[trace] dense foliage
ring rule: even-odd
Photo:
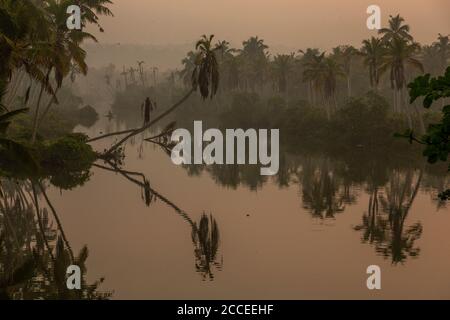
[[[418,141],[426,146],[424,153],[430,163],[435,163],[438,161],[447,161],[450,151],[450,105],[445,105],[442,109],[442,117],[441,122],[430,124],[426,133],[420,140],[416,139],[411,131],[409,135],[410,139]],[[428,74],[417,78],[409,85],[411,101],[412,102],[419,98],[423,98],[423,107],[430,108],[435,101],[450,97],[450,67],[448,67],[444,75],[434,78]],[[450,199],[450,189],[441,194],[441,198],[446,199]]]

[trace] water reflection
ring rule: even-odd
[[[337,177],[330,167],[330,161],[327,159],[321,159],[318,161],[313,161],[312,159],[308,159],[303,167],[302,184],[302,197],[303,207],[311,213],[313,217],[322,219],[329,218],[334,218],[336,214],[344,211],[345,207],[343,198],[338,193],[340,185]]]
[[[281,153],[279,174],[273,177],[261,177],[259,167],[250,165],[202,166],[184,166],[187,173],[193,176],[204,174],[209,175],[216,184],[232,189],[243,187],[253,191],[260,190],[269,184],[282,189],[294,188],[297,192],[298,202],[304,210],[299,210],[320,223],[341,219],[352,205],[366,201],[367,211],[362,213],[361,222],[350,232],[358,232],[367,248],[391,261],[393,265],[405,263],[411,258],[418,257],[420,252],[417,242],[424,230],[421,222],[412,220],[409,214],[418,194],[428,194],[438,208],[446,205],[435,196],[448,185],[448,178],[435,167],[423,166],[420,155],[410,158],[393,153],[389,158],[373,150],[359,150],[350,152],[332,153],[294,153],[285,151]],[[59,217],[46,192],[45,180],[60,188],[70,188],[78,186],[89,178],[92,171],[84,168],[81,172],[57,174],[38,181],[17,182],[6,178],[1,179],[0,195],[0,298],[29,299],[93,299],[108,298],[111,293],[103,293],[98,291],[101,280],[90,285],[85,281],[87,248],[74,253]],[[121,163],[95,163],[96,168],[120,175],[133,185],[124,189],[136,187],[146,207],[151,207],[157,202],[164,203],[183,220],[192,241],[193,267],[203,280],[214,280],[223,267],[223,259],[221,255],[221,234],[218,223],[212,214],[199,211],[199,219],[182,209],[173,200],[168,198],[155,189],[149,178],[140,172],[124,170]],[[73,292],[65,289],[65,268],[73,262],[83,266],[83,290]],[[147,140],[144,135],[131,141],[139,157],[145,157]],[[157,145],[167,152],[171,149],[166,135],[158,135]],[[180,235],[172,235],[178,239]]]
[[[203,277],[203,279],[209,278],[211,280],[215,279],[212,271],[211,267],[215,267],[219,270],[222,270],[223,262],[222,258],[220,262],[217,261],[218,257],[217,257],[220,239],[220,235],[218,225],[212,215],[203,214],[198,225],[196,223],[192,229],[192,240],[195,248],[194,253],[195,251],[196,264],[195,262],[196,269]]]
[[[140,188],[142,198],[146,205],[149,206],[158,200],[164,203],[174,210],[189,226],[191,230],[191,236],[194,248],[195,266],[196,271],[201,275],[203,280],[214,280],[214,269],[221,271],[223,264],[223,257],[220,257],[220,262],[218,255],[220,243],[220,235],[218,223],[211,213],[209,216],[203,213],[198,223],[193,220],[190,215],[160,193],[151,187],[150,182],[144,174],[137,172],[127,171],[121,168],[116,164],[110,161],[106,161],[106,165],[94,164],[95,167],[105,170],[117,173]]]
[[[418,257],[421,249],[414,243],[422,236],[423,226],[419,221],[408,225],[408,214],[422,185],[424,192],[428,192],[438,208],[446,205],[435,196],[439,191],[445,189],[449,182],[443,167],[442,171],[423,163],[422,159],[413,157],[404,163],[403,155],[392,155],[392,157],[383,159],[371,149],[358,152],[358,157],[343,153],[338,157],[326,155],[310,155],[306,156],[291,154],[287,152],[282,153],[279,173],[275,177],[269,178],[281,188],[289,187],[295,184],[299,186],[302,207],[315,219],[322,221],[333,220],[346,211],[346,207],[357,203],[363,192],[369,196],[367,212],[363,212],[362,223],[353,229],[362,233],[361,241],[375,247],[376,254],[391,259],[393,264],[404,263],[408,257]],[[199,175],[205,171],[219,184],[234,189],[243,186],[256,191],[269,181],[267,177],[260,176],[258,166],[216,165],[210,166],[190,165],[184,167],[190,175]]]
[[[39,181],[16,181],[0,177],[0,299],[105,299],[111,296],[111,292],[101,292],[97,289],[103,281],[103,278],[92,284],[88,284],[86,280],[87,268],[88,248],[84,246],[76,256],[67,239],[58,214],[47,196],[44,185]],[[68,290],[66,283],[66,271],[68,266],[75,264],[80,266],[82,272],[81,285],[81,290]],[[44,203],[39,202],[44,197]]]

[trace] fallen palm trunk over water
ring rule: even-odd
[[[152,121],[151,121],[140,128],[132,129],[113,133],[107,134],[94,138],[87,140],[88,143],[96,141],[105,138],[117,135],[129,134],[115,144],[109,149],[105,151],[104,156],[110,155],[116,150],[124,143],[133,137],[143,132],[151,127],[167,116],[175,110],[180,106],[197,90],[191,89],[183,98]]]

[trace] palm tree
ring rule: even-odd
[[[292,70],[293,65],[294,61],[294,53],[290,54],[281,54],[275,56],[272,64],[273,66],[273,70],[279,93],[287,93],[288,85],[288,78]]]
[[[450,40],[449,35],[445,36],[438,34],[438,41],[433,44],[436,48],[437,51],[439,55],[440,68],[439,73],[443,72],[443,70],[445,70],[448,65],[448,61],[450,57]]]
[[[219,73],[216,55],[216,52],[220,49],[220,45],[213,45],[212,42],[214,35],[208,37],[204,35],[197,43],[196,46],[197,51],[194,70],[193,70],[191,78],[191,88],[180,100],[157,117],[152,121],[140,128],[132,129],[114,133],[107,134],[88,140],[90,142],[114,135],[127,134],[126,136],[105,152],[105,155],[109,155],[120,147],[124,143],[131,138],[143,132],[171,113],[184,103],[191,95],[199,89],[202,99],[213,98],[217,92],[219,84]]]
[[[326,57],[324,61],[323,70],[323,85],[324,91],[323,89],[325,99],[327,103],[327,109],[329,113],[328,117],[330,118],[331,108],[335,111],[337,107],[336,94],[336,90],[337,78],[345,76],[345,74],[342,68],[342,65],[332,57]]]
[[[212,41],[215,35],[210,35],[209,38],[204,34],[201,39],[197,43],[195,48],[199,51],[197,58],[198,63],[194,70],[192,78],[193,82],[193,87],[195,88],[199,87],[200,92],[203,99],[208,97],[212,98],[217,92],[219,85],[219,72],[218,63],[216,55],[216,51],[221,49],[220,43],[214,47]]]
[[[265,52],[268,48],[268,46],[264,44],[264,40],[259,38],[258,36],[254,37],[251,37],[247,40],[243,42],[243,48],[241,52],[244,56],[250,59],[254,59],[260,57],[264,57],[266,56],[266,52]]]
[[[124,78],[124,80],[125,90],[128,86],[128,73],[125,68],[125,66],[123,66],[123,70],[121,74],[119,75],[122,75]]]
[[[152,67],[151,70],[152,70],[153,78],[154,86],[156,86],[158,78],[159,68],[157,67]]]
[[[45,75],[45,84],[41,85],[41,88],[35,111],[33,122],[32,141],[34,143],[36,139],[38,129],[40,124],[52,105],[58,102],[56,98],[56,92],[62,85],[63,79],[70,74],[73,65],[76,65],[78,69],[84,76],[87,72],[86,57],[86,52],[81,48],[81,44],[88,39],[96,41],[95,37],[91,34],[83,31],[75,30],[69,30],[66,25],[67,15],[67,8],[72,2],[68,0],[59,1],[55,0],[45,0],[42,4],[43,9],[48,17],[48,34],[44,41],[34,45],[34,49],[36,57],[36,62],[43,68]],[[79,2],[80,7],[83,14],[81,18],[83,27],[89,24],[95,24],[102,30],[98,22],[100,14],[109,15],[113,15],[106,5],[111,4],[110,0],[96,0],[90,1],[84,0]],[[55,93],[48,103],[42,114],[40,114],[40,107],[42,99],[44,87],[50,85],[50,76],[53,72],[56,85]]]
[[[35,54],[34,45],[47,37],[48,31],[48,20],[44,10],[34,2],[23,0],[5,0],[0,3],[0,13],[2,22],[0,25],[0,55],[2,59],[0,66],[0,81],[3,81],[7,87],[14,72],[23,70],[33,79],[40,83],[45,83],[45,75],[39,67],[34,58]],[[53,91],[50,86],[45,86],[45,90],[51,95]],[[11,95],[15,90],[10,90]]]
[[[235,90],[239,85],[239,58],[235,56],[235,53],[239,51],[230,47],[230,43],[226,41],[221,41],[217,44],[219,47],[219,54],[217,55],[221,77],[223,79],[223,84],[221,88],[229,90]]]
[[[369,74],[370,84],[372,88],[376,91],[378,90],[381,72],[381,68],[386,50],[385,46],[382,40],[378,38],[372,37],[371,39],[362,41],[363,45],[360,50],[360,54],[364,59],[364,63],[369,69]]]
[[[333,56],[339,63],[342,67],[345,77],[347,81],[347,95],[349,98],[352,94],[351,78],[352,74],[352,63],[354,58],[358,52],[353,46],[348,45],[344,45],[333,48]]]
[[[196,67],[197,54],[192,51],[188,51],[187,55],[182,61],[183,68],[179,73],[179,74],[184,84],[188,88],[192,86],[192,74]]]
[[[144,66],[145,62],[146,61],[137,61],[138,66],[138,70],[141,82],[143,87],[145,87],[145,77],[143,64]]]
[[[261,88],[263,86],[266,76],[268,64],[268,54],[266,51],[268,48],[268,46],[264,44],[264,40],[259,38],[257,37],[251,37],[247,40],[243,42],[243,47],[240,51],[240,61],[242,64],[242,69],[244,70],[245,82],[245,89],[249,88],[253,90],[257,87]]]
[[[324,54],[321,54],[318,49],[307,48],[306,51],[300,50],[298,51],[304,55],[299,59],[299,65],[301,66],[303,75],[303,81],[308,83],[308,99],[311,104],[314,105],[316,104],[316,94],[318,94],[319,87],[317,85],[315,78],[316,72],[313,71],[318,68],[322,59],[324,58]],[[312,71],[305,71],[309,69]]]
[[[224,79],[222,87],[232,91],[238,88],[240,84],[240,61],[241,61],[240,57],[233,54],[236,51],[233,49],[229,49],[224,55],[221,61],[220,66],[220,70],[222,79]]]
[[[328,119],[331,119],[332,110],[335,110],[337,106],[336,95],[336,90],[337,78],[345,75],[340,64],[332,57],[326,56],[324,52],[319,56],[315,56],[309,61],[304,64],[305,69],[304,72],[304,80],[311,82],[316,91],[322,94],[327,113]]]
[[[389,42],[395,39],[400,39],[405,40],[409,42],[413,42],[413,37],[409,34],[410,28],[408,24],[403,24],[406,20],[398,14],[398,15],[394,16],[390,15],[389,23],[389,27],[380,29],[378,33],[382,36],[382,40],[385,42]]]
[[[309,49],[305,53],[301,61],[304,69],[303,72],[303,80],[309,83],[311,103],[316,104],[318,99],[317,98],[322,95],[321,88],[321,72],[323,61],[325,58],[325,53],[320,53],[317,49],[317,51]]]
[[[421,60],[424,66],[425,73],[426,72],[435,75],[440,74],[441,64],[440,62],[439,51],[436,45],[425,45],[421,46]]]
[[[4,81],[0,81],[0,149],[6,150],[8,156],[12,157],[7,161],[12,161],[20,163],[23,166],[24,172],[35,173],[37,169],[37,166],[35,161],[30,154],[27,148],[21,144],[8,137],[7,134],[8,129],[12,121],[18,116],[28,111],[28,108],[23,108],[11,111],[9,111],[7,107],[2,104],[2,99],[6,91],[6,84]]]
[[[403,105],[408,119],[409,128],[412,129],[412,120],[408,109],[406,109],[406,104],[404,92],[407,83],[406,74],[405,76],[407,66],[417,69],[423,72],[423,65],[416,57],[419,47],[416,43],[411,44],[406,40],[399,38],[393,38],[387,45],[385,59],[381,69],[384,70],[390,69],[390,79],[391,87],[394,91],[394,111],[401,110]]]

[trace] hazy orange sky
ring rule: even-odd
[[[362,39],[376,33],[366,28],[366,10],[369,5],[376,4],[382,8],[383,24],[387,21],[389,14],[401,13],[412,28],[412,33],[419,42],[426,43],[435,40],[438,32],[446,34],[450,33],[450,0],[287,0],[113,0],[114,18],[101,18],[106,33],[97,37],[104,43],[164,44],[177,44],[195,41],[200,35],[213,33],[220,39],[225,39],[236,45],[252,35],[259,35],[270,45],[283,45],[293,47],[313,47],[328,48],[338,44],[348,43],[358,45]]]

